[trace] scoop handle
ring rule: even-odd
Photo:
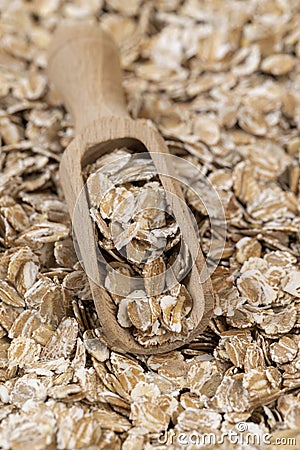
[[[118,48],[112,38],[97,25],[74,24],[57,27],[48,52],[48,75],[50,80],[55,86],[72,116],[75,123],[76,135],[82,131],[95,120],[105,116],[126,117],[128,115],[121,83],[121,73]]]

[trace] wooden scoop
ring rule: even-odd
[[[191,253],[197,249],[195,262],[188,277],[186,286],[193,300],[193,306],[190,316],[194,328],[188,338],[161,345],[145,348],[136,341],[129,330],[120,326],[116,318],[116,307],[108,292],[101,285],[97,257],[97,244],[87,198],[80,194],[84,186],[82,168],[102,155],[115,149],[125,147],[135,151],[149,151],[157,171],[171,175],[175,173],[168,159],[163,156],[169,154],[168,149],[163,139],[149,120],[132,120],[127,113],[121,82],[121,75],[118,50],[111,37],[98,27],[79,24],[60,27],[55,33],[49,52],[48,74],[63,99],[75,122],[76,137],[66,149],[62,157],[60,168],[60,178],[71,218],[76,204],[80,197],[76,219],[72,225],[79,247],[85,271],[88,275],[93,298],[101,326],[101,334],[110,348],[120,352],[130,352],[138,354],[146,354],[163,353],[174,349],[190,341],[205,329],[211,316],[213,307],[213,298],[211,285],[204,259],[179,183],[169,176],[159,176],[174,216],[180,228],[181,234]]]

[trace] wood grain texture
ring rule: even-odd
[[[48,67],[49,78],[55,85],[74,120],[76,134],[83,130],[95,119],[105,116],[128,116],[121,84],[121,74],[118,50],[113,40],[99,27],[76,24],[76,25],[61,27],[57,29],[49,48]]]
[[[169,151],[163,139],[150,121],[142,120],[135,121],[129,118],[124,105],[117,51],[115,45],[110,42],[110,38],[97,27],[74,27],[77,29],[59,30],[50,49],[49,62],[49,76],[58,89],[75,120],[77,136],[64,152],[60,167],[60,177],[85,269],[89,277],[92,292],[103,335],[109,346],[117,351],[145,354],[162,353],[172,350],[192,340],[205,329],[211,317],[214,303],[212,289],[204,258],[186,206],[180,185],[173,177],[175,172],[168,157]],[[148,150],[158,171],[165,173],[160,178],[175,218],[180,228],[182,236],[196,260],[188,277],[187,287],[193,299],[193,308],[190,315],[193,326],[193,330],[187,339],[149,348],[145,348],[138,343],[127,329],[120,326],[116,319],[116,307],[109,294],[101,285],[101,277],[97,260],[97,245],[92,220],[89,214],[88,202],[86,196],[80,194],[84,186],[82,175],[82,167],[103,154],[124,145],[137,151]],[[72,58],[78,59],[78,55],[74,55],[75,48],[79,48],[81,56],[81,71],[76,74],[76,65]],[[70,63],[64,70],[61,66],[68,56]],[[77,99],[75,92],[84,90]],[[115,52],[113,57],[109,52]]]

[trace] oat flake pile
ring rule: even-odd
[[[185,0],[77,0],[1,0],[0,5],[0,126],[1,142],[0,167],[0,448],[16,450],[104,450],[197,449],[189,440],[193,431],[213,434],[217,438],[245,423],[249,433],[256,436],[272,434],[272,441],[292,438],[289,444],[266,445],[267,449],[298,449],[300,444],[300,273],[299,260],[300,40],[300,0],[294,0]],[[120,47],[125,78],[124,86],[132,116],[153,119],[173,153],[198,165],[219,192],[227,218],[227,241],[221,260],[212,278],[216,296],[215,314],[206,332],[187,346],[166,355],[139,357],[111,352],[98,338],[98,324],[87,279],[78,262],[72,244],[70,222],[58,177],[58,166],[62,152],[73,137],[72,122],[45,75],[47,45],[56,26],[63,20],[98,22],[112,34]],[[205,253],[209,240],[209,219],[202,211],[199,229]],[[232,450],[251,447],[220,440],[202,448]],[[159,444],[159,433],[174,436],[174,443]],[[181,433],[187,433],[186,445],[182,446],[175,439]],[[265,448],[256,442],[251,449]]]
[[[94,225],[98,250],[105,262],[104,251],[110,260],[103,271],[103,284],[110,294],[112,304],[116,306],[116,320],[124,328],[129,328],[133,336],[139,344],[149,347],[175,341],[188,335],[193,328],[191,321],[188,317],[193,305],[193,300],[184,284],[176,281],[185,277],[180,275],[186,273],[193,263],[186,245],[181,239],[179,227],[171,213],[166,197],[150,155],[146,153],[136,153],[124,148],[102,155],[92,164],[87,165],[84,169],[84,175],[90,206],[90,214]],[[179,242],[183,246],[178,250]]]

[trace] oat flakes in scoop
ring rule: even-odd
[[[152,161],[147,154],[131,154],[130,150],[123,148],[101,157],[85,168],[85,176],[90,206],[90,214],[94,223],[96,236],[102,261],[104,261],[103,282],[118,309],[117,320],[122,327],[131,328],[134,336],[139,343],[147,347],[177,340],[179,335],[188,336],[192,327],[188,317],[192,307],[192,299],[184,284],[177,281],[183,279],[189,266],[190,257],[185,244],[181,240],[180,231],[167,203],[166,196]]]

